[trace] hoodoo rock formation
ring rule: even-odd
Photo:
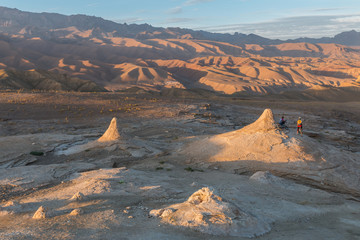
[[[116,141],[120,139],[121,137],[118,130],[117,125],[117,119],[114,117],[111,121],[111,122],[108,128],[102,136],[98,139],[94,141],[91,141],[87,143],[81,145],[77,145],[71,146],[65,150],[61,150],[56,153],[58,155],[62,155],[62,154],[66,155],[70,155],[78,153],[89,150],[89,149],[98,148],[103,148],[114,143]]]
[[[120,135],[118,131],[117,124],[117,119],[114,117],[111,121],[111,122],[108,128],[104,134],[96,141],[101,142],[105,142],[114,141],[120,139]]]

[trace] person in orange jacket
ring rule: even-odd
[[[301,133],[301,136],[303,134],[302,127],[302,122],[301,117],[299,117],[297,123],[297,134]]]

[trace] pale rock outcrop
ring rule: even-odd
[[[47,218],[47,209],[42,206],[40,206],[38,210],[35,213],[32,218],[35,219],[43,219]]]
[[[314,161],[314,157],[310,154],[304,151],[304,147],[299,139],[293,137],[291,138],[276,128],[272,111],[266,108],[262,115],[253,123],[241,129],[234,131],[209,137],[193,142],[186,147],[181,152],[199,161],[216,162],[230,161],[247,160],[269,163],[284,163],[295,162],[300,165],[305,161]]]
[[[310,188],[303,185],[297,184],[289,180],[279,177],[275,176],[268,171],[259,171],[255,173],[249,178],[249,180],[263,184],[269,185],[269,187],[276,187],[290,190],[303,191],[308,191],[309,189]]]
[[[2,206],[4,207],[13,207],[19,204],[17,201],[9,201]]]
[[[274,184],[279,183],[283,180],[282,179],[273,175],[268,171],[259,171],[255,173],[249,178],[249,179],[253,181],[256,181],[260,183],[267,184]]]
[[[69,214],[71,216],[77,216],[82,214],[84,212],[80,209],[76,209],[72,210]]]
[[[260,117],[253,123],[238,130],[230,132],[198,139],[193,141],[178,152],[188,157],[190,163],[203,164],[201,165],[210,166],[215,163],[223,169],[239,172],[266,171],[270,170],[280,176],[297,180],[329,190],[338,191],[358,196],[360,196],[359,178],[360,174],[359,167],[359,153],[354,153],[347,151],[342,151],[331,145],[323,143],[305,135],[296,135],[295,130],[286,133],[277,128],[272,113],[270,109],[266,109]],[[268,177],[267,181],[272,180]]]
[[[261,116],[253,123],[241,129],[241,133],[246,134],[250,134],[262,132],[263,133],[276,129],[276,125],[274,119],[273,113],[272,113],[271,109],[265,109]]]
[[[105,142],[114,141],[120,139],[120,135],[118,131],[117,124],[117,119],[114,117],[111,121],[111,122],[108,128],[104,134],[96,141],[101,142]]]
[[[150,211],[151,216],[162,218],[162,222],[177,226],[188,227],[208,234],[228,236],[253,237],[258,236],[270,231],[270,226],[266,223],[250,214],[243,211],[233,204],[224,200],[219,196],[215,194],[213,189],[206,187],[204,187],[190,196],[187,201],[179,204],[175,204],[165,208]]]
[[[5,216],[12,215],[13,213],[14,212],[4,210],[0,210],[0,217]]]
[[[84,195],[80,192],[77,192],[77,194],[76,192],[70,200],[76,201],[80,201],[84,199]]]
[[[117,119],[114,117],[111,121],[109,126],[108,128],[102,136],[98,139],[94,141],[92,141],[82,145],[75,145],[68,148],[64,150],[59,151],[55,154],[60,155],[70,155],[75,154],[96,148],[105,148],[110,151],[112,151],[116,149],[118,147],[114,146],[109,146],[111,145],[116,141],[120,139],[121,137],[118,130],[117,123]]]
[[[9,192],[15,192],[20,193],[25,192],[37,187],[46,185],[50,183],[58,182],[60,178],[61,179],[65,178],[70,175],[77,172],[82,172],[96,168],[94,164],[77,162],[70,163],[58,164],[43,165],[39,165],[25,166],[7,169],[0,169],[0,185],[5,186],[13,186]],[[14,204],[17,206],[18,204]]]
[[[0,169],[4,168],[10,168],[24,166],[36,161],[38,157],[29,154],[34,151],[39,151],[45,154],[48,152],[53,151],[54,148],[60,144],[65,141],[69,141],[75,137],[73,136],[63,134],[41,133],[36,134],[19,135],[11,136],[0,136]]]

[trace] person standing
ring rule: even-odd
[[[301,136],[303,134],[302,127],[302,122],[301,117],[299,117],[297,123],[297,134],[301,133]]]

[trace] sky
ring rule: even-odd
[[[265,37],[273,39],[292,39],[302,37],[332,37],[341,32],[353,30],[360,31],[360,0],[62,0],[58,1],[46,0],[0,0],[0,6],[15,8],[23,11],[38,12],[53,12],[67,15],[82,14],[99,17],[120,23],[150,24],[155,27],[177,27],[223,33],[232,33],[237,32],[247,34],[253,33]]]

